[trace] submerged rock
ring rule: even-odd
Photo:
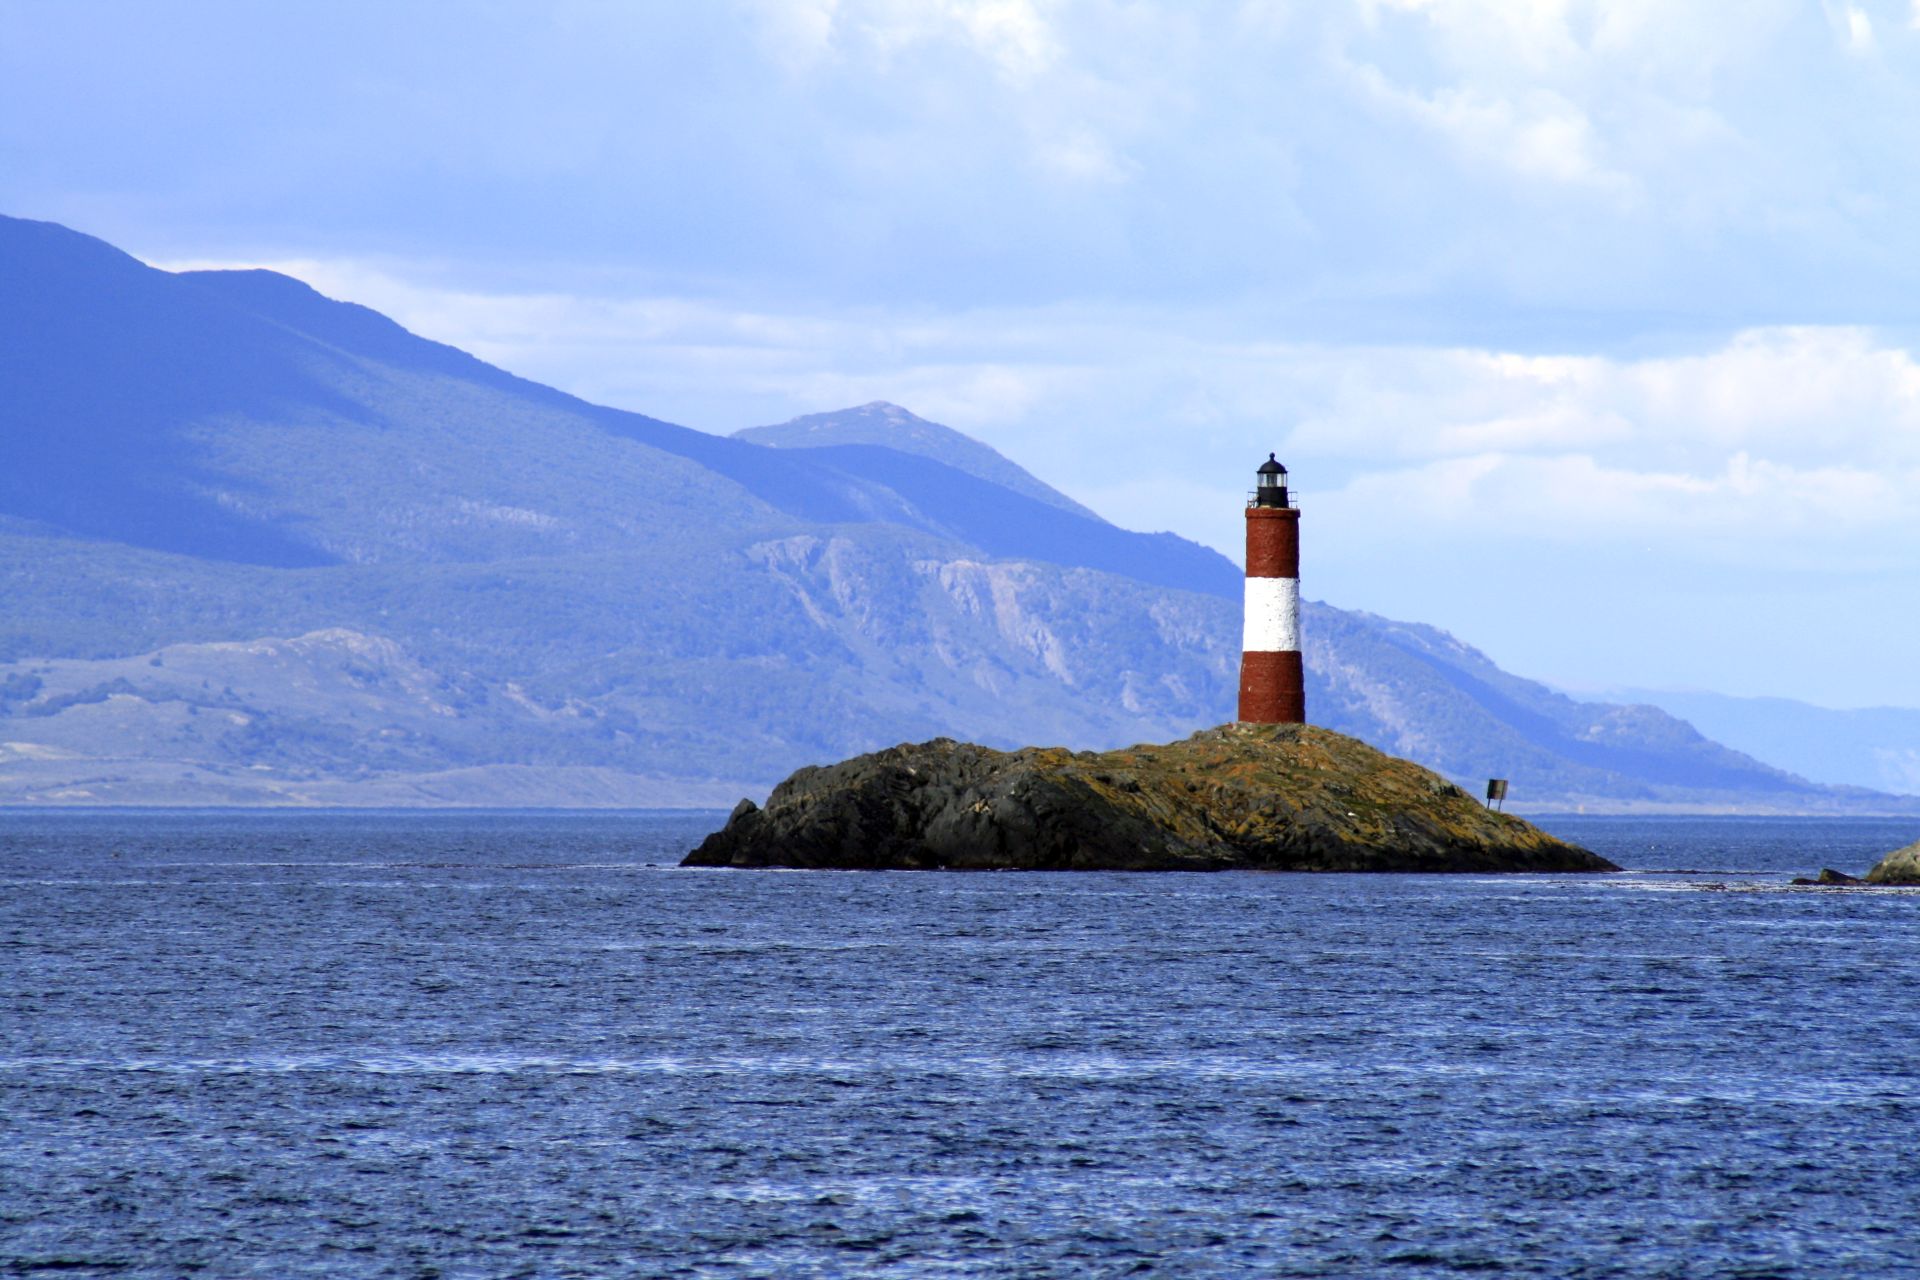
[[[746,801],[682,865],[864,869],[1223,870],[1462,872],[1579,872],[1619,870],[1614,864],[1506,814],[1493,812],[1438,775],[1332,731],[1310,726],[1226,726],[1202,731],[1180,742],[1095,753],[1044,747],[1005,752],[946,739],[891,748],[826,767],[804,767],[778,786],[762,809]]]
[[[1920,840],[1886,855],[1867,873],[1866,882],[1874,884],[1903,885],[1920,884]]]

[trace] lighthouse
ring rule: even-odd
[[[1242,723],[1263,724],[1304,723],[1305,704],[1299,621],[1299,511],[1289,503],[1287,470],[1272,456],[1257,469],[1257,486],[1246,508],[1246,565],[1243,646],[1237,719]]]

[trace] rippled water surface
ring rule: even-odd
[[[1786,879],[1829,865],[1855,873],[1918,833],[1910,821],[1548,819],[1543,824],[1640,871],[1610,878],[683,872],[669,866],[721,816],[13,815],[0,825],[0,1272],[138,1276],[994,1275],[1341,1276],[1920,1276],[1919,893],[1788,890]]]

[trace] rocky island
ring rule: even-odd
[[[903,745],[824,767],[804,767],[775,788],[763,809],[744,799],[727,821],[682,862],[689,866],[861,869],[1418,872],[1594,872],[1619,870],[1612,862],[1553,837],[1519,818],[1491,811],[1443,777],[1343,735],[1313,726],[1234,724],[1202,731],[1182,741],[1095,753],[1043,747],[1006,752],[946,739]]]
[[[1920,885],[1920,842],[1916,842],[1887,854],[1865,876],[1866,883],[1880,885]]]

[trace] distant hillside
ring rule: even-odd
[[[1780,698],[1742,698],[1710,693],[1633,690],[1621,695],[1685,718],[1713,737],[1817,782],[1860,785],[1900,794],[1920,794],[1920,709],[1886,707],[1836,710]]]
[[[160,273],[93,239],[46,223],[0,222],[0,553],[0,803],[714,804],[766,787],[798,766],[943,733],[1001,746],[1052,742],[1091,748],[1174,738],[1232,717],[1238,656],[1239,570],[1216,553],[1171,535],[1136,534],[916,451],[861,443],[775,449],[593,405],[516,377],[273,272]],[[1513,777],[1519,804],[1835,809],[1903,803],[1809,784],[1714,745],[1662,712],[1576,703],[1505,673],[1442,633],[1315,605],[1309,614],[1310,705],[1315,719],[1476,783],[1491,772]]]
[[[723,514],[734,532],[827,524],[889,523],[996,551],[1033,543],[1058,562],[1119,569],[1148,582],[1185,587],[1221,571],[1212,552],[1171,536],[1139,534],[1064,515],[1058,508],[937,463],[887,450],[777,451],[586,403],[411,334],[370,309],[326,299],[303,284],[268,271],[161,273],[94,239],[51,224],[0,218],[0,275],[13,286],[0,301],[0,400],[22,425],[0,435],[0,510],[65,532],[214,560],[284,567],[415,559],[468,561],[517,554],[636,548],[664,530],[677,538]]]
[[[1433,767],[1469,787],[1493,777],[1511,779],[1513,804],[1530,809],[1573,807],[1653,811],[1701,809],[1792,812],[1897,811],[1906,804],[1862,789],[1820,786],[1707,739],[1689,724],[1651,706],[1576,701],[1547,687],[1503,671],[1481,653],[1439,629],[1309,604],[1304,621],[1310,717],[1320,723]]]
[[[748,428],[734,433],[734,438],[777,448],[829,448],[839,446],[878,446],[927,458],[1002,487],[1094,521],[1102,518],[1038,479],[990,447],[948,427],[923,419],[899,406],[880,400],[854,408],[801,416],[780,424]]]
[[[0,740],[104,762],[155,739],[144,703],[226,709],[251,718],[252,731],[149,747],[236,772],[232,787],[264,787],[264,762],[338,780],[487,764],[606,769],[740,786],[769,782],[801,763],[915,735],[1106,742],[1177,733],[1230,700],[1229,673],[1198,638],[1222,629],[1236,571],[1209,550],[1168,535],[1141,535],[1082,518],[927,459],[883,449],[774,450],[599,407],[524,381],[272,272],[160,273],[93,239],[52,225],[0,219],[0,277],[24,287],[0,292],[0,635],[1,680],[42,681],[42,695],[11,699]],[[287,691],[233,680],[235,698],[190,696],[157,678],[167,650],[186,645],[280,645],[316,633],[352,633],[463,694],[423,721],[296,696],[317,675],[286,666]],[[0,773],[0,799],[52,795],[43,769]],[[127,798],[120,768],[73,767],[98,783],[70,800]],[[575,709],[548,719],[522,716],[509,686],[534,705]],[[128,676],[126,659],[162,658]]]

